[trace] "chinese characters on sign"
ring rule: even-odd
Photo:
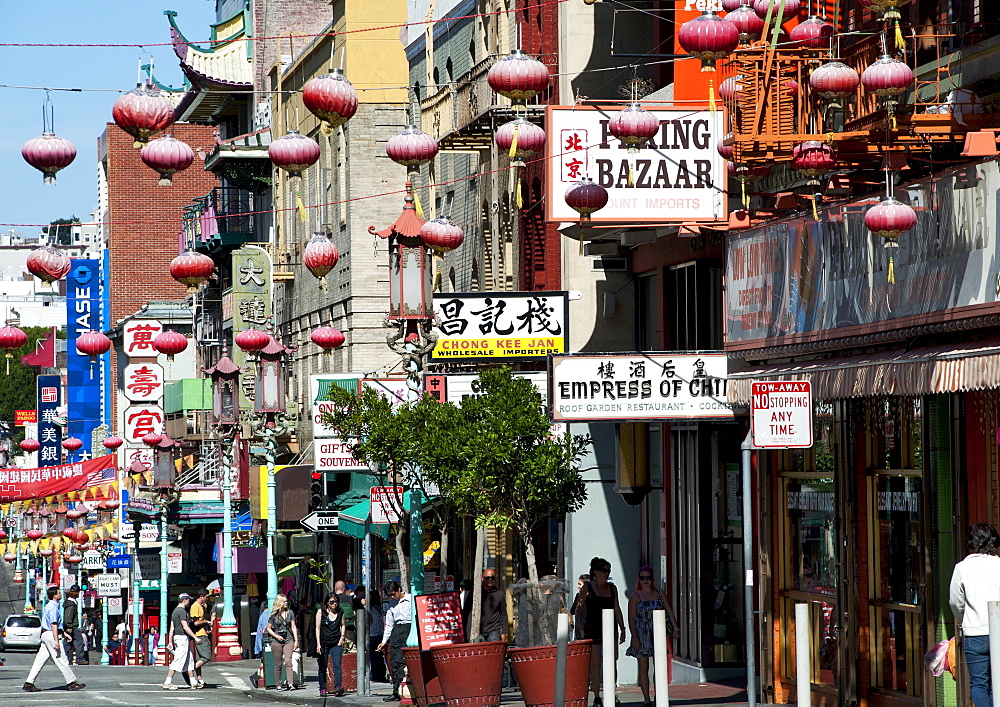
[[[123,377],[124,394],[129,400],[138,402],[157,401],[162,397],[164,382],[164,372],[161,365],[154,363],[131,363],[125,367]]]
[[[434,308],[439,320],[438,330],[439,338],[431,355],[432,360],[473,358],[477,360],[490,359],[535,359],[566,351],[568,314],[568,298],[565,292],[495,292],[470,294],[434,294]]]
[[[0,502],[6,503],[14,500],[40,498],[82,489],[86,487],[92,476],[96,475],[100,476],[102,470],[114,468],[114,454],[71,464],[19,469],[0,469]]]
[[[727,185],[724,161],[715,148],[722,135],[721,112],[676,110],[669,107],[646,105],[660,121],[660,131],[638,154],[631,154],[611,133],[608,127],[611,116],[617,108],[606,109],[577,106],[549,106],[546,116],[547,132],[560,138],[548,141],[546,146],[549,175],[546,198],[546,221],[576,221],[580,216],[566,204],[562,196],[569,185],[587,176],[609,191],[609,204],[592,216],[594,221],[631,222],[709,220],[722,219],[726,214],[725,190]]]
[[[420,647],[425,650],[438,646],[461,643],[465,642],[459,594],[455,591],[414,597]]]
[[[61,404],[61,384],[59,375],[39,375],[37,379],[38,439],[40,446],[38,452],[38,464],[42,467],[53,466],[61,463],[61,428],[55,424],[58,409]]]
[[[153,339],[159,334],[163,332],[163,325],[157,320],[131,320],[124,326],[124,353],[131,358],[156,358],[158,353],[153,346]]]
[[[551,358],[549,403],[553,421],[640,421],[662,419],[733,419],[733,411],[727,400],[727,356],[721,353],[685,353],[598,354],[577,356],[555,356]]]
[[[265,329],[268,316],[272,315],[272,262],[268,252],[256,246],[245,246],[232,252],[232,261],[233,284],[230,295],[231,299],[229,306],[224,308],[232,317],[232,332],[234,336],[249,328]],[[231,353],[232,360],[239,366],[246,369],[240,376],[240,408],[246,410],[252,407],[255,393],[255,378],[254,363],[248,363],[245,352],[236,346]]]
[[[124,410],[123,416],[124,422],[124,435],[126,442],[135,445],[142,445],[142,439],[147,433],[163,433],[164,415],[163,408],[158,405],[132,405]]]

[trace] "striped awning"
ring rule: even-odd
[[[751,383],[757,381],[785,381],[802,380],[811,382],[813,399],[826,400],[879,395],[917,395],[964,391],[1000,387],[1000,338],[983,341],[873,353],[846,357],[777,364],[744,369],[730,374],[727,387],[728,401],[735,405],[750,405]]]

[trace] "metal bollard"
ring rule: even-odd
[[[556,655],[555,684],[553,702],[553,707],[564,707],[565,701],[567,658],[569,630],[569,614],[560,613],[557,618]]]
[[[602,698],[605,705],[614,705],[616,683],[615,674],[615,648],[616,644],[615,635],[617,628],[615,621],[615,614],[613,609],[602,609]]]
[[[796,686],[798,707],[809,707],[811,703],[811,671],[810,648],[809,611],[808,603],[796,603],[795,608]]]
[[[666,623],[666,611],[661,609],[653,611],[654,678],[655,702],[656,707],[669,707],[669,677],[668,668],[669,656],[667,646]]]
[[[370,696],[370,691],[368,666],[370,661],[368,654],[368,626],[366,609],[362,608],[356,612],[356,693],[360,696]]]
[[[988,603],[988,614],[990,661],[990,671],[992,686],[993,705],[1000,705],[1000,602],[992,601]]]

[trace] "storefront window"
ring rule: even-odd
[[[878,597],[888,601],[915,605],[921,602],[920,590],[922,562],[921,522],[921,479],[917,477],[895,476],[879,476],[876,482],[876,497],[878,544],[879,548]]]
[[[789,533],[790,568],[791,590],[835,596],[837,583],[836,564],[834,478],[800,479],[786,479],[786,505]]]

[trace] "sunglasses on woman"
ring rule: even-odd
[[[637,578],[641,581],[652,581],[653,577],[651,576],[645,575],[641,575]]]

